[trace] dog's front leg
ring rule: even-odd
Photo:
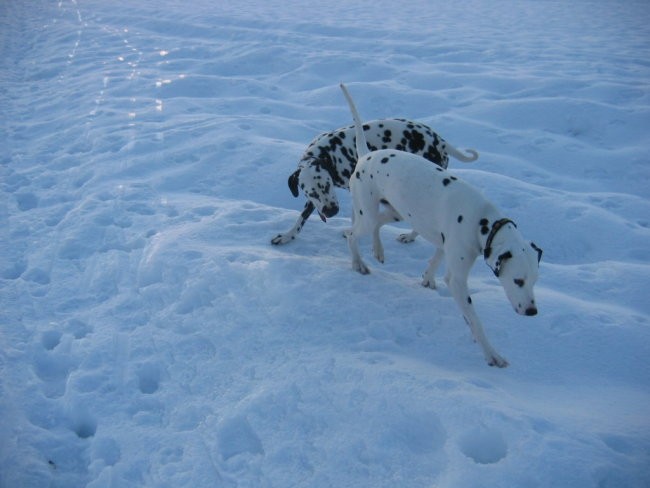
[[[358,247],[358,238],[355,233],[355,229],[352,229],[347,235],[347,240],[349,248],[351,253],[352,261],[352,268],[356,271],[360,273],[365,275],[370,273],[370,271],[366,264],[363,261],[360,255]]]
[[[468,290],[467,281],[468,273],[456,274],[452,271],[449,281],[449,285],[451,293],[462,312],[470,328],[475,339],[481,347],[488,365],[502,368],[508,366],[508,362],[496,352],[489,342],[486,336],[481,322],[476,313]]]
[[[308,218],[313,212],[315,208],[314,204],[308,200],[305,205],[302,211],[293,227],[287,232],[283,234],[279,234],[272,239],[271,242],[274,245],[278,245],[287,243],[295,239],[295,237],[299,234]]]
[[[423,274],[423,278],[422,285],[432,289],[436,289],[435,274],[438,267],[444,256],[444,252],[442,248],[438,247],[434,255],[429,262],[429,265]]]

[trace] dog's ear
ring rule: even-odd
[[[299,186],[299,180],[300,168],[293,173],[289,176],[288,181],[288,185],[290,190],[294,197],[298,197],[299,195],[298,184]]]
[[[540,262],[542,257],[543,251],[542,249],[538,247],[535,243],[531,242],[530,244],[533,249],[538,253],[538,263]]]

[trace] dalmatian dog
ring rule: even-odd
[[[436,245],[437,249],[424,274],[423,285],[432,288],[436,287],[434,276],[439,263],[444,259],[447,270],[445,281],[490,366],[505,367],[509,364],[490,344],[474,308],[468,289],[468,276],[475,260],[481,254],[500,282],[516,313],[528,316],[537,315],[537,309],[533,289],[537,279],[542,250],[533,243],[525,241],[511,220],[503,217],[497,208],[472,186],[451,174],[441,167],[432,165],[420,156],[391,149],[386,149],[368,152],[358,113],[345,86],[341,85],[355,122],[359,160],[350,182],[355,220],[347,234],[353,269],[363,274],[370,273],[359,252],[358,238],[373,233],[373,252],[378,261],[383,262],[383,249],[379,236],[379,226],[401,216],[423,237]],[[382,203],[386,211],[380,212]]]
[[[289,176],[288,185],[294,197],[298,197],[301,189],[307,199],[304,207],[294,226],[288,231],[274,237],[271,242],[276,245],[285,244],[295,239],[315,209],[323,221],[339,212],[339,204],[334,187],[348,189],[350,177],[354,170],[357,159],[357,151],[355,147],[355,127],[351,125],[318,136],[309,144],[298,165],[298,169]],[[448,143],[429,127],[421,123],[403,119],[387,119],[368,122],[363,127],[369,150],[386,149],[390,148],[417,154],[443,168],[447,168],[449,155],[463,162],[474,162],[478,157],[478,153],[470,148],[465,154]],[[400,235],[401,242],[409,242],[416,238],[416,233]]]

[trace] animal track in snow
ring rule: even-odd
[[[218,433],[219,449],[222,459],[226,461],[240,454],[263,454],[264,450],[261,441],[246,418],[241,416],[236,417],[224,420],[219,427]]]
[[[62,335],[60,331],[56,330],[52,330],[48,331],[44,331],[41,337],[41,342],[46,350],[50,351],[57,347],[60,342]]]
[[[459,440],[459,446],[462,453],[475,462],[479,464],[494,464],[506,457],[508,450],[507,444],[501,433],[493,429],[489,429],[484,427],[477,427],[465,433]]]
[[[160,368],[154,364],[142,364],[137,372],[139,390],[144,394],[154,394],[159,388],[161,377]]]

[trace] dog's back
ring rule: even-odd
[[[419,156],[392,150],[379,150],[361,158],[357,166],[358,179],[373,188],[367,192],[372,192],[373,205],[385,200],[419,233],[428,240],[439,241],[441,232],[448,232],[458,226],[458,220],[477,223],[490,205],[478,190],[445,170],[429,163]]]
[[[466,155],[452,147],[430,127],[420,122],[400,118],[369,120],[363,123],[364,133],[369,150],[392,149],[418,154],[443,168],[447,168],[450,154],[463,162],[474,162],[478,157],[476,151],[468,150]],[[354,148],[355,126],[349,125],[330,132],[323,133],[314,138],[309,144],[301,157],[301,161],[307,161],[320,158],[332,158],[332,162],[337,165],[339,172],[343,173],[347,169],[353,169],[357,159],[357,150],[349,150]]]

